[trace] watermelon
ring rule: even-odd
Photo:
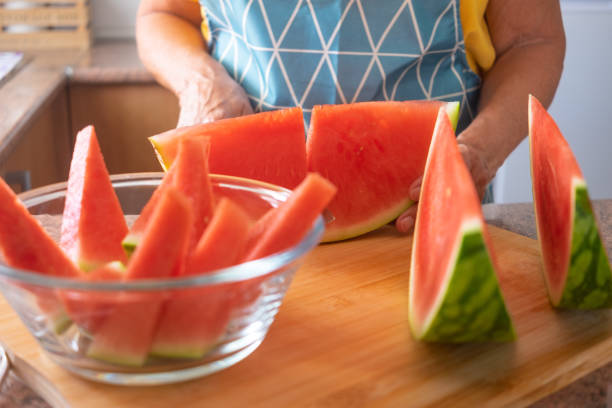
[[[442,342],[491,341],[508,341],[515,339],[515,332],[500,289],[496,274],[496,266],[481,210],[480,202],[470,174],[459,151],[451,123],[444,108],[439,112],[424,172],[415,227],[411,261],[409,295],[409,320],[413,336],[418,340]]]
[[[4,180],[0,178],[0,250],[7,265],[11,267],[51,276],[71,278],[79,277],[81,272],[76,265],[47,233],[40,224],[28,211]],[[46,315],[53,330],[58,333],[64,331],[70,324],[70,320],[66,314],[60,300],[53,291],[28,287],[36,296],[38,305],[42,312]]]
[[[531,166],[534,206],[538,235],[544,267],[544,275],[550,300],[553,306],[562,308],[581,309],[612,307],[612,275],[609,261],[604,248],[593,212],[585,180],[573,153],[553,119],[535,97],[529,96],[529,131]]]
[[[121,242],[128,231],[127,225],[118,199],[113,188],[98,142],[94,127],[89,125],[77,134],[75,146],[70,167],[65,205],[62,220],[60,245],[66,252],[79,266],[83,271],[91,271],[108,262],[117,261],[125,262],[127,260]]]
[[[147,226],[141,241],[132,255],[125,273],[125,279],[129,280],[155,278],[166,278],[181,275],[193,221],[193,211],[189,200],[173,186],[169,186],[163,192]],[[118,295],[113,309],[97,328],[87,353],[89,357],[121,365],[141,366],[145,361],[152,343],[155,328],[164,300],[163,293],[153,291],[151,292],[123,292]]]
[[[98,292],[87,290],[62,290],[60,295],[66,310],[72,321],[82,330],[90,334],[94,334],[102,322],[111,312],[114,308],[116,293],[112,292]],[[112,261],[88,273],[82,279],[88,282],[109,281],[121,281],[125,273],[125,265],[117,261]]]
[[[151,350],[151,355],[179,358],[200,358],[221,339],[230,318],[231,306],[229,300],[228,287],[216,285],[175,291],[174,295],[164,306],[158,325]],[[243,250],[251,220],[240,207],[227,198],[221,198],[210,223],[192,253],[188,255],[188,260],[185,276],[204,274],[235,264]]]
[[[297,186],[306,174],[305,132],[302,112],[301,108],[291,108],[226,119],[184,128],[174,129],[149,138],[154,147],[163,168],[168,169],[178,153],[179,141],[184,138],[195,137],[209,137],[210,141],[209,169],[211,173],[223,174],[259,180],[292,189]]]
[[[335,219],[326,225],[323,241],[328,242],[351,238],[373,230],[393,220],[412,204],[408,194],[412,182],[422,175],[438,109],[443,106],[455,125],[458,117],[458,103],[450,103],[427,101],[408,101],[404,102],[365,102],[346,105],[333,105],[315,106],[313,110],[306,148],[309,171],[320,173],[337,187],[338,191],[328,208]]]
[[[199,138],[187,138],[180,141],[178,153],[175,163],[176,168],[173,180],[173,185],[191,201],[191,206],[194,211],[194,219],[188,251],[192,250],[200,238],[206,226],[209,222],[213,214],[214,204],[212,193],[212,188],[209,176],[207,160],[209,151],[209,145],[205,139]]]
[[[243,262],[253,260],[277,253],[298,244],[307,234],[316,220],[337,191],[334,185],[318,174],[309,172],[302,182],[290,194],[288,198],[277,207],[270,210],[253,225],[247,237],[245,254],[241,257]],[[260,283],[265,278],[258,278],[236,285],[236,303],[239,307],[250,304],[258,298],[261,292]]]

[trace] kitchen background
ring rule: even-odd
[[[564,72],[557,94],[550,111],[570,144],[577,157],[589,186],[591,198],[612,198],[612,132],[610,124],[612,117],[611,99],[612,91],[611,69],[612,65],[612,0],[565,0],[561,2],[567,39],[567,49]],[[111,39],[130,38],[134,36],[134,20],[139,0],[93,0],[93,28],[96,39]],[[528,145],[525,140],[509,158],[496,177],[495,184],[496,202],[503,203],[532,201]]]

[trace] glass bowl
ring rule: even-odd
[[[148,385],[178,382],[207,375],[237,363],[254,351],[264,339],[295,273],[305,255],[319,243],[324,229],[323,219],[320,215],[306,236],[296,245],[276,254],[197,276],[182,278],[129,281],[91,281],[44,276],[31,271],[17,270],[0,263],[0,287],[4,296],[47,355],[55,362],[71,372],[95,381],[127,385]],[[284,201],[290,194],[290,190],[257,181],[221,175],[211,175],[214,195],[230,197],[255,218]],[[67,183],[59,183],[20,194],[20,198],[30,212],[38,218],[53,238],[58,239]],[[137,173],[112,176],[113,185],[129,223],[141,210],[162,178],[164,173]],[[170,346],[158,353],[150,352],[151,338],[145,335],[169,305],[183,302],[170,330]],[[134,355],[144,355],[143,360],[134,359]]]

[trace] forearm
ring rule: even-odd
[[[164,12],[141,13],[137,18],[136,35],[139,55],[143,63],[159,82],[177,95],[181,94],[191,81],[202,79],[213,80],[214,76],[213,61],[207,52],[203,39],[198,27],[189,22],[174,15]]]
[[[564,45],[562,39],[520,45],[513,48],[499,58],[492,69],[483,78],[478,114],[470,127],[460,136],[460,140],[473,146],[485,154],[485,159],[491,172],[495,173],[509,155],[528,133],[528,95],[533,94],[547,107],[552,100],[561,75],[564,52]]]

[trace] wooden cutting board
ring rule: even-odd
[[[242,406],[289,407],[418,406],[519,406],[533,402],[612,360],[612,311],[556,312],[549,306],[541,273],[539,250],[536,241],[495,227],[490,230],[500,265],[501,284],[519,336],[517,342],[506,344],[432,345],[418,343],[411,338],[407,321],[408,276],[411,238],[399,235],[389,227],[355,240],[319,246],[308,258],[297,274],[266,340],[251,356],[229,369],[201,379],[167,386],[130,388],[98,384],[75,377],[48,360],[4,301],[0,301],[0,339],[49,377],[74,407],[105,407]]]

